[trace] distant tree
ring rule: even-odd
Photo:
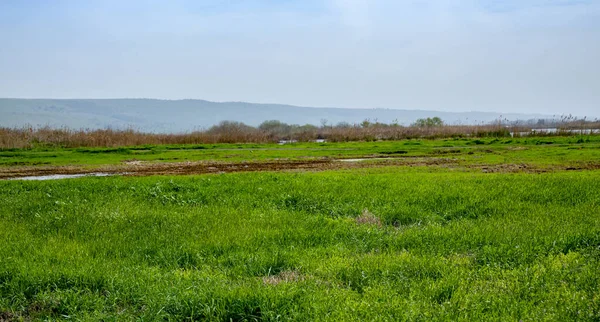
[[[328,122],[328,120],[323,118],[323,119],[320,120],[321,124],[321,127],[324,128],[327,126]]]
[[[299,140],[307,141],[308,140],[313,140],[319,138],[318,134],[319,130],[320,129],[316,126],[311,124],[304,124],[306,125],[299,126],[295,126],[294,129],[294,137],[298,139]]]
[[[206,132],[212,134],[222,134],[243,133],[250,133],[256,131],[256,129],[241,122],[231,121],[223,121],[216,125],[213,126]]]
[[[413,124],[413,126],[420,127],[434,127],[443,126],[444,122],[440,119],[442,118],[437,117],[429,118],[429,117],[425,119],[423,118],[417,119]]]
[[[289,126],[289,125],[280,121],[276,120],[267,120],[260,124],[258,128],[261,130],[266,131],[271,131],[279,129],[279,128]]]
[[[335,125],[336,128],[350,128],[353,126],[350,123],[346,122],[340,122]]]
[[[317,126],[310,124],[304,124],[306,125],[299,126],[297,129],[300,131],[315,131],[319,128]]]
[[[290,125],[277,120],[269,120],[260,124],[258,128],[262,131],[267,133],[273,137],[286,137],[290,135],[292,131],[293,126]]]

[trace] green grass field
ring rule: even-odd
[[[485,173],[479,168],[435,166],[390,166],[343,170],[234,173],[206,175],[84,178],[50,181],[0,181],[0,320],[104,320],[315,321],[375,320],[380,321],[600,321],[600,169],[600,136],[551,138],[413,141],[274,145],[162,146],[124,149],[22,150],[0,152],[0,167],[64,165],[99,166],[134,159],[162,162],[177,160],[253,160],[354,157],[387,155],[456,158],[460,164],[510,165],[523,163],[537,166],[546,172],[532,171]],[[586,164],[575,171],[554,168]]]
[[[556,164],[566,161],[597,161],[600,148],[600,136],[576,136],[572,137],[546,137],[419,140],[360,142],[328,143],[298,143],[281,145],[273,144],[235,144],[138,146],[114,148],[74,148],[70,149],[40,148],[29,150],[10,149],[0,150],[0,167],[29,166],[52,166],[77,165],[89,167],[120,164],[125,161],[134,160],[157,162],[202,161],[222,161],[235,162],[252,160],[259,161],[282,159],[289,160],[327,158],[354,158],[368,156],[402,156],[453,157],[469,163],[491,163],[528,162]]]

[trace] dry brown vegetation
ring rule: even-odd
[[[343,123],[333,126],[291,125],[275,121],[266,121],[257,128],[238,122],[225,121],[206,130],[179,134],[149,133],[140,132],[132,129],[123,130],[103,129],[98,130],[42,127],[38,128],[29,127],[21,128],[0,128],[0,149],[47,147],[63,147],[67,148],[84,147],[108,147],[167,144],[203,144],[226,143],[259,143],[278,142],[282,140],[290,140],[302,142],[324,139],[333,142],[356,141],[395,140],[417,138],[476,137],[508,137],[514,134],[525,135],[531,132],[531,127],[517,125],[507,126],[501,123],[481,125],[402,126],[395,124],[371,123],[367,121],[352,125]],[[598,122],[574,121],[563,124],[558,131],[551,135],[568,135],[573,128],[600,128]],[[536,135],[545,134],[538,131]]]
[[[266,276],[262,278],[264,284],[271,285],[277,285],[283,283],[295,282],[304,280],[304,276],[301,275],[298,271],[294,270],[286,270],[274,275]]]
[[[357,224],[366,225],[371,225],[379,227],[383,226],[382,225],[382,223],[380,219],[369,211],[369,210],[365,208],[362,212],[361,215],[356,218],[356,220]]]

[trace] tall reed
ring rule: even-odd
[[[334,142],[357,141],[392,140],[424,138],[501,137],[536,135],[572,135],[578,133],[573,129],[600,129],[600,122],[578,120],[564,123],[554,131],[535,130],[521,125],[505,125],[501,123],[474,125],[404,126],[396,124],[372,123],[366,122],[352,125],[345,123],[318,126],[306,125],[302,126],[290,125],[276,121],[267,121],[257,128],[239,122],[225,121],[206,130],[183,133],[150,133],[129,129],[122,130],[110,129],[81,129],[41,127],[37,128],[31,127],[14,128],[0,127],[0,149],[24,149],[50,147],[74,148],[79,147],[110,147],[144,145],[173,144],[255,143],[266,143],[286,140],[304,142],[322,139]]]

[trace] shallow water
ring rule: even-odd
[[[74,178],[87,177],[103,177],[115,175],[110,173],[87,173],[83,174],[58,174],[38,176],[31,176],[11,178],[7,180],[20,180],[33,181],[54,180]]]
[[[279,143],[279,145],[282,145],[294,143],[298,143],[298,141],[296,140],[280,140]],[[312,142],[319,143],[323,143],[328,142],[324,139],[317,139],[312,141]]]
[[[518,134],[519,136],[523,136],[534,135],[537,133],[556,133],[560,130],[556,128],[544,128],[542,129],[533,129],[529,131],[519,132],[510,132],[511,136]],[[595,134],[600,133],[600,129],[561,129],[560,131],[575,134]]]

